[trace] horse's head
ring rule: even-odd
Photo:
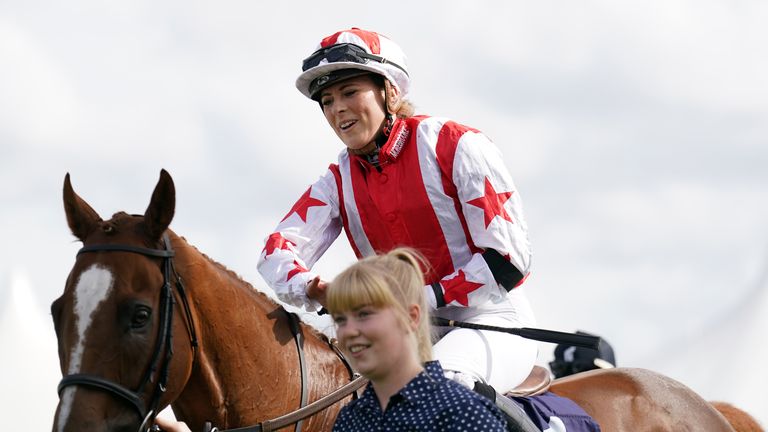
[[[180,392],[191,368],[191,345],[184,326],[190,324],[185,316],[174,316],[174,310],[180,311],[176,286],[178,281],[172,263],[173,252],[166,231],[173,217],[175,204],[175,189],[170,175],[163,169],[144,216],[116,213],[110,220],[102,220],[92,207],[74,192],[67,173],[64,182],[63,200],[68,224],[72,232],[83,244],[67,280],[63,294],[52,303],[51,310],[57,336],[61,370],[64,377],[59,386],[60,399],[53,425],[54,432],[73,431],[138,431],[143,422]],[[183,337],[170,338],[174,333]],[[167,381],[169,373],[174,379]]]

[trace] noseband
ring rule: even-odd
[[[138,431],[143,432],[153,423],[159,402],[166,389],[170,363],[173,353],[173,323],[174,299],[171,278],[175,277],[175,285],[183,304],[188,332],[193,350],[197,348],[197,341],[188,300],[181,278],[175,270],[173,263],[174,254],[167,232],[163,237],[163,249],[152,249],[120,244],[105,244],[82,247],[77,254],[96,252],[110,252],[114,251],[135,253],[149,257],[159,257],[163,259],[163,276],[164,280],[160,295],[160,323],[157,339],[149,365],[143,378],[136,390],[131,390],[110,380],[98,376],[86,374],[73,374],[63,377],[58,386],[59,396],[67,386],[79,385],[99,389],[130,403],[135,408],[142,422]],[[146,385],[155,379],[155,385],[151,393],[151,398],[147,404],[142,397]]]

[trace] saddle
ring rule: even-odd
[[[507,423],[507,430],[510,432],[538,432],[541,430],[532,420],[522,406],[512,400],[517,397],[527,397],[539,395],[546,392],[549,388],[551,383],[551,377],[548,370],[540,366],[534,366],[529,375],[524,381],[512,390],[503,395],[497,394],[488,395],[483,391],[478,391],[478,385],[475,386],[475,390],[484,395],[491,398],[499,409],[504,413]],[[492,387],[487,386],[489,390],[493,391]],[[485,389],[481,385],[480,389]]]
[[[600,428],[596,421],[572,400],[557,395],[549,391],[552,380],[548,370],[540,366],[535,366],[525,381],[511,391],[506,393],[505,397],[497,398],[496,404],[507,415],[512,418],[512,422],[508,421],[508,430],[514,432],[537,432],[543,430],[578,432],[599,432]],[[550,423],[553,417],[559,418],[559,425]]]
[[[508,397],[514,397],[535,396],[545,393],[550,387],[552,381],[551,376],[548,370],[541,366],[535,365],[527,378],[520,384],[510,391],[504,394]]]

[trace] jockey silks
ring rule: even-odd
[[[313,310],[319,307],[305,295],[306,284],[316,276],[310,269],[344,228],[356,256],[362,257],[404,246],[415,248],[427,258],[430,266],[426,274],[429,284],[439,282],[446,306],[471,307],[503,300],[507,292],[497,281],[482,254],[487,249],[493,249],[524,276],[529,270],[531,255],[520,197],[495,145],[483,133],[443,118],[420,116],[397,120],[387,142],[379,149],[378,169],[369,163],[364,156],[351,155],[345,149],[319,180],[314,183],[294,205],[267,240],[258,265],[259,271],[281,300]],[[430,287],[428,293],[432,306],[438,303]]]

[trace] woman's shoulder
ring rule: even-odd
[[[417,115],[405,119],[407,125],[413,129],[428,130],[438,132],[445,138],[452,136],[457,139],[468,132],[481,133],[479,129],[470,126],[449,117],[441,116],[421,115]]]
[[[374,410],[378,405],[378,401],[371,383],[369,382],[364,388],[363,392],[359,397],[355,398],[342,407],[338,417],[353,415],[356,412],[362,410]]]

